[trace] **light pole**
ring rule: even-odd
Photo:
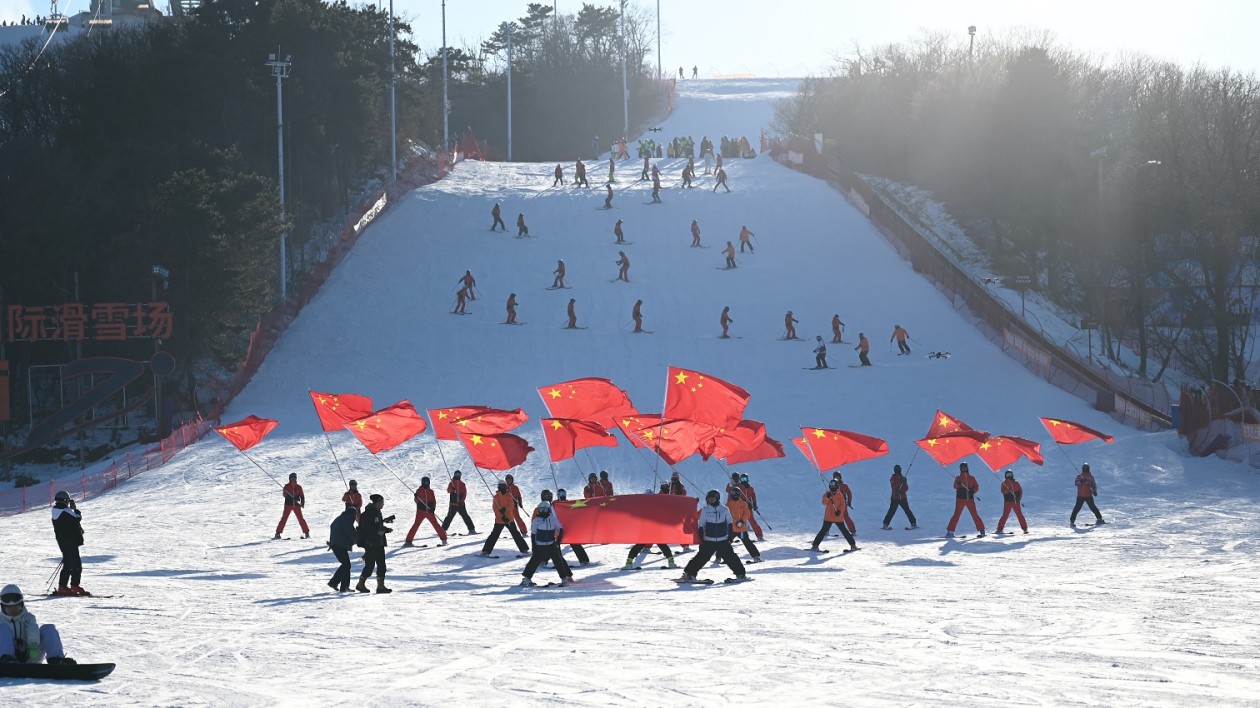
[[[443,151],[449,150],[450,146],[449,135],[449,115],[450,109],[448,95],[448,54],[446,36],[445,10],[446,4],[445,0],[442,0],[442,40],[443,46],[442,50],[443,84]]]
[[[389,40],[390,62],[390,105],[391,127],[391,186],[396,182],[397,174],[397,150],[396,127],[396,77],[394,35],[394,13],[393,0],[390,0],[389,13]]]
[[[1240,397],[1233,387],[1229,386],[1223,382],[1213,378],[1211,381],[1224,387],[1234,395],[1239,405],[1240,427],[1243,437],[1246,456],[1249,465],[1251,457],[1249,440],[1244,427],[1245,423],[1245,414],[1242,412],[1245,407]]]
[[[1015,284],[1019,287],[1021,298],[1021,319],[1026,318],[1025,311],[1025,302],[1026,290],[1031,284],[1031,276],[1027,275],[1016,275],[1014,279]]]
[[[629,133],[628,116],[628,100],[629,94],[627,80],[627,65],[625,35],[625,8],[627,0],[621,0],[620,7],[620,35],[623,93],[623,125],[622,138],[626,137]]]
[[[270,66],[276,79],[277,101],[278,174],[278,190],[281,228],[279,249],[280,253],[280,297],[282,304],[287,298],[287,250],[286,246],[287,234],[284,173],[284,159],[282,81],[288,77],[292,61],[292,55],[280,56],[278,47],[277,53],[269,54],[265,65]]]
[[[507,79],[507,159],[510,163],[512,159],[512,92],[511,88],[513,51],[512,47],[513,27],[512,23],[507,23],[507,48],[508,56]]]
[[[974,52],[974,39],[977,29],[975,25],[968,26],[969,42],[969,65],[972,61]]]
[[[657,42],[658,64],[658,82],[663,79],[663,69],[661,61],[661,43],[660,39],[661,35],[660,26],[660,0],[657,0],[656,7]]]

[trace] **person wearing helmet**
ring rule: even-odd
[[[794,340],[799,338],[796,335],[795,324],[799,323],[799,320],[795,319],[791,310],[789,309],[785,315],[785,334],[783,339],[788,340]]]
[[[1000,487],[1004,502],[1003,512],[997,525],[997,533],[1002,534],[1006,522],[1009,516],[1013,511],[1024,534],[1028,533],[1027,523],[1022,513],[1022,486],[1015,480],[1013,470],[1007,469],[1004,474],[1004,478]]]
[[[516,525],[520,520],[516,510],[515,498],[511,495],[507,482],[500,481],[492,501],[492,505],[495,518],[494,525],[480,553],[481,557],[489,557],[502,531],[506,528],[515,542],[520,553],[524,554],[530,551],[529,547]]]
[[[679,472],[673,471],[668,486],[668,494],[682,496],[687,496],[687,490],[681,481]],[[692,550],[689,545],[683,544],[681,551],[683,553],[688,553]]]
[[[738,484],[745,500],[747,501],[753,513],[749,519],[752,530],[755,535],[757,542],[764,542],[763,532],[756,519],[758,511],[758,503],[755,488],[750,484],[749,475],[745,474],[740,474]]]
[[[554,276],[553,283],[550,289],[561,289],[566,287],[564,283],[566,269],[564,261],[560,258],[557,262],[556,268],[553,272]]]
[[[852,507],[852,489],[844,482],[841,471],[837,470],[833,472],[833,479],[839,483],[839,489],[845,501],[845,507],[844,511],[845,519],[845,525],[852,534],[856,535],[856,526],[849,511]]]
[[[8,584],[0,590],[0,663],[40,663],[46,658],[48,664],[76,664],[75,660],[65,656],[60,635],[54,624],[39,625],[34,615],[25,608],[23,592],[14,584]]]
[[[603,496],[602,487],[599,482],[598,476],[594,473],[589,473],[587,479],[587,483],[583,488],[583,498],[588,499]]]
[[[515,517],[518,529],[523,537],[527,532],[526,526],[520,516],[520,510],[523,510],[523,501],[521,489],[515,483],[513,475],[507,474],[503,480],[507,485],[509,493],[512,497],[514,501],[513,513]]]
[[[415,536],[422,522],[426,520],[432,525],[440,540],[439,545],[443,546],[447,545],[446,533],[438,522],[435,515],[436,501],[435,494],[430,485],[430,478],[426,476],[421,479],[420,485],[412,495],[416,504],[416,514],[413,524],[408,533],[404,543],[404,547],[412,547]]]
[[[741,581],[746,579],[746,572],[744,566],[730,544],[733,537],[732,518],[729,509],[721,505],[721,494],[714,488],[706,493],[705,502],[697,520],[697,534],[700,538],[700,546],[697,552],[685,567],[682,576],[675,581],[685,583],[696,582],[698,571],[715,555],[721,559],[734,574],[732,581]]]
[[[908,480],[902,473],[901,465],[894,465],[892,476],[890,477],[891,497],[889,508],[883,521],[882,530],[891,530],[890,522],[899,507],[904,511],[911,525],[909,529],[917,529],[917,521],[908,504]]]
[[[816,338],[816,346],[813,351],[816,356],[816,364],[814,369],[824,369],[829,368],[826,359],[826,347],[820,334]]]
[[[863,333],[859,333],[859,340],[857,345],[854,349],[855,351],[859,351],[860,366],[872,366],[872,365],[869,359],[869,353],[870,347],[869,342]]]
[[[443,532],[447,531],[454,517],[458,514],[466,524],[467,530],[467,535],[472,535],[477,533],[470,517],[467,512],[465,504],[467,493],[466,485],[461,478],[461,470],[455,470],[446,490],[449,496],[449,509],[441,525]]]
[[[854,537],[848,529],[845,520],[847,515],[846,504],[841,487],[841,482],[834,478],[828,483],[828,488],[821,499],[825,509],[823,523],[809,550],[816,552],[827,552],[820,548],[820,544],[826,537],[833,524],[838,528],[850,547],[845,553],[858,550]]]
[[[82,564],[80,550],[84,540],[81,522],[82,516],[74,501],[66,491],[57,491],[51,513],[51,518],[57,544],[62,554],[62,561],[58,589],[52,594],[60,596],[90,596],[88,592],[81,587]]]
[[[572,550],[580,565],[584,566],[590,564],[590,559],[583,546],[579,544],[569,544],[570,549]],[[555,494],[555,502],[567,502],[567,491],[561,487]],[[551,490],[542,490],[542,501],[552,501]],[[553,514],[555,507],[553,503]]]
[[[394,521],[395,516],[383,517],[384,497],[379,494],[372,494],[369,498],[371,503],[362,511],[358,533],[358,543],[364,550],[363,560],[365,565],[355,589],[362,594],[370,592],[366,585],[366,581],[375,570],[377,578],[376,594],[386,594],[393,591],[384,585],[387,570],[385,553],[386,535],[393,530],[385,525]]]
[[[343,495],[342,499],[343,503],[354,507],[356,511],[356,523],[357,521],[357,514],[360,513],[363,505],[363,498],[361,493],[358,489],[356,480],[351,479],[348,483],[348,490]]]
[[[532,587],[536,585],[532,579],[538,567],[546,561],[551,562],[561,578],[561,584],[566,586],[573,583],[573,573],[560,552],[563,534],[563,527],[558,517],[553,512],[551,501],[542,501],[535,510],[530,527],[530,536],[533,548],[532,554],[523,571],[520,586]]]
[[[910,354],[911,350],[906,341],[908,337],[908,332],[898,324],[896,324],[889,341],[896,340],[899,350],[898,355],[903,355]]]
[[[726,505],[731,515],[732,521],[732,529],[734,536],[740,539],[751,556],[750,563],[761,562],[761,557],[758,549],[749,537],[750,521],[752,517],[752,511],[739,486],[735,485],[728,490],[728,500]]]
[[[599,485],[603,496],[614,496],[614,487],[610,479],[609,474],[606,470],[602,470],[599,474]]]
[[[360,516],[360,511],[351,504],[347,504],[342,512],[330,525],[330,534],[328,546],[339,562],[339,566],[327,584],[335,591],[348,592],[351,575],[351,560],[349,555],[356,543],[356,533],[355,524]]]
[[[975,524],[979,537],[985,536],[984,524],[976,509],[975,502],[975,495],[979,489],[979,483],[970,475],[968,464],[964,462],[959,464],[959,474],[955,479],[953,484],[956,494],[956,507],[947,528],[946,537],[953,537],[958,522],[964,509],[969,512]]]
[[[1097,483],[1091,472],[1089,464],[1082,464],[1081,471],[1076,477],[1074,482],[1077,492],[1077,498],[1070,517],[1070,525],[1075,529],[1077,516],[1083,505],[1087,505],[1096,517],[1096,525],[1106,524],[1094,501],[1094,497],[1098,495]]]
[[[309,528],[303,517],[302,510],[304,506],[304,493],[302,487],[297,481],[297,473],[289,473],[289,482],[282,487],[285,505],[283,514],[275,532],[274,539],[280,539],[290,513],[295,515],[303,532],[302,538],[309,538]]]

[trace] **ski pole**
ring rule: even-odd
[[[64,562],[59,562],[55,568],[52,574],[46,583],[45,590],[46,595],[51,592],[52,584],[54,579],[60,571]]]
[[[764,516],[760,514],[759,510],[754,509],[754,513],[756,513],[762,520],[764,522],[767,529],[773,531],[772,527],[765,518]]]

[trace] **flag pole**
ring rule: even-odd
[[[425,410],[429,413],[430,427],[434,430],[435,438],[435,444],[439,452],[440,457],[443,463],[447,478],[448,478],[448,483],[452,477],[448,462],[445,458],[442,446],[442,440],[436,437],[436,426],[431,411]]]
[[[344,485],[348,491],[349,486],[345,476],[344,471],[336,454],[327,430],[324,430],[324,436],[339,472],[339,473]],[[314,391],[308,387],[308,395],[311,399],[313,407],[315,404]],[[321,419],[321,429],[323,429],[323,424]],[[317,419],[318,417],[318,408],[317,410]]]
[[[551,474],[557,490],[559,486],[554,460],[553,462],[550,447],[542,418],[539,418],[538,420],[542,434],[543,443],[547,453]]]
[[[392,467],[376,454],[371,455],[386,469],[406,488],[409,493],[414,493],[412,487],[402,479]]]
[[[1078,466],[1067,453],[1062,444],[1055,440],[1056,446],[1059,450],[1070,463],[1075,470]]]
[[[238,449],[238,452],[248,460],[274,482],[283,489],[285,485],[280,482],[263,468],[260,464],[247,454],[245,452]]]
[[[761,517],[762,521],[765,522],[767,529],[773,531],[773,529],[764,516],[760,514],[759,510],[753,509],[751,503],[749,505],[752,510],[757,516]],[[724,474],[727,470],[727,469],[720,460],[715,459],[718,464],[723,470]]]

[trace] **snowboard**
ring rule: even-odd
[[[109,675],[114,669],[116,665],[112,663],[86,664],[27,664],[14,662],[0,664],[0,678],[25,678],[49,680],[81,680],[88,681],[101,679]]]

